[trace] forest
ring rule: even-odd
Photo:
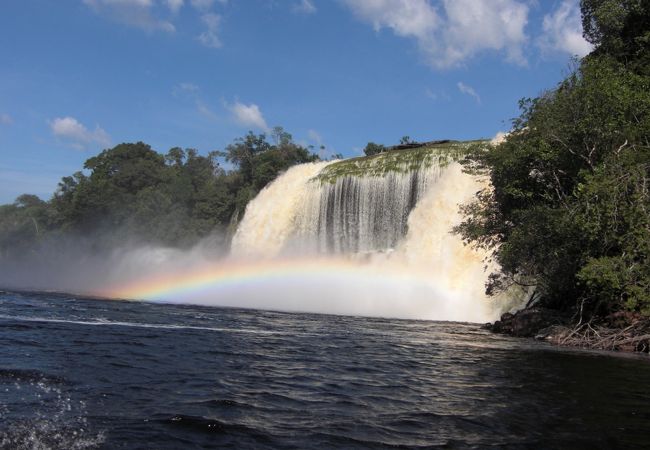
[[[23,194],[12,204],[0,206],[0,258],[15,258],[38,251],[39,246],[67,236],[92,240],[94,249],[107,249],[130,240],[143,244],[188,247],[209,236],[221,241],[224,245],[248,202],[271,180],[292,165],[318,160],[318,156],[293,141],[292,136],[279,126],[268,135],[249,133],[226,147],[224,151],[214,151],[202,156],[194,149],[171,148],[166,154],[160,154],[143,142],[120,144],[88,159],[83,170],[62,178],[51,199],[45,201],[34,195]],[[232,165],[232,170],[225,170],[219,163],[220,157]]]

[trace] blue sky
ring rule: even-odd
[[[202,153],[222,148],[249,130],[261,132],[280,124],[304,145],[326,146],[326,157],[334,153],[356,157],[368,141],[394,145],[405,134],[416,140],[485,138],[509,129],[509,120],[517,115],[517,101],[551,88],[567,74],[571,55],[584,55],[591,49],[581,36],[578,0],[57,0],[4,0],[0,7],[0,203],[9,203],[25,191],[49,199],[61,177],[80,170],[86,158],[122,142],[144,141],[162,153],[175,146],[196,148]]]

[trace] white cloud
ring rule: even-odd
[[[543,51],[556,51],[563,52],[582,57],[589,53],[593,48],[591,44],[585,40],[582,34],[582,24],[578,0],[564,0],[557,9],[553,13],[545,15],[543,21],[543,33],[538,42]]]
[[[98,14],[105,16],[115,21],[151,32],[157,31],[172,32],[176,31],[174,24],[168,20],[158,17],[164,13],[170,17],[175,17],[184,5],[189,4],[200,16],[200,20],[205,27],[204,31],[197,36],[197,40],[202,44],[211,48],[218,48],[222,46],[218,33],[222,17],[211,10],[216,1],[223,6],[227,4],[228,0],[81,0],[85,4]]]
[[[108,16],[112,19],[124,24],[142,29],[149,32],[157,31],[174,32],[175,28],[171,22],[159,19],[155,16],[153,12],[155,4],[153,0],[83,0],[83,3],[93,9],[96,13]],[[178,2],[168,2],[172,4]]]
[[[204,45],[211,48],[219,48],[223,45],[217,34],[218,29],[221,21],[221,17],[217,14],[211,13],[207,13],[201,16],[202,21],[206,26],[206,30],[198,36],[198,40]]]
[[[447,26],[444,32],[445,46],[443,59],[446,64],[453,65],[475,55],[478,51],[489,50],[497,50],[505,52],[508,61],[520,64],[525,64],[525,59],[523,55],[523,46],[527,40],[524,30],[527,23],[528,11],[528,6],[515,0],[492,0],[488,2],[471,0],[443,0],[448,19]]]
[[[246,105],[238,101],[237,101],[232,105],[227,105],[227,107],[231,112],[235,121],[240,125],[259,129],[267,132],[269,128],[257,104]]]
[[[391,28],[395,34],[404,37],[414,37],[421,41],[427,40],[439,24],[440,19],[435,9],[425,0],[344,0],[353,13],[363,20],[372,24],[376,32],[385,27]]]
[[[170,11],[175,14],[176,13],[180,10],[184,3],[184,0],[165,0],[165,2]]]
[[[457,84],[457,86],[460,92],[464,94],[468,95],[474,98],[479,105],[481,102],[480,96],[478,94],[475,90],[474,88],[459,81]]]
[[[312,0],[302,0],[298,3],[294,4],[292,10],[297,13],[306,14],[312,14],[317,12],[317,9],[314,4]]]
[[[486,2],[475,0],[440,0],[434,5],[428,0],[342,0],[361,21],[370,22],[376,31],[386,28],[391,29],[398,36],[415,39],[427,63],[436,68],[446,68],[458,66],[478,53],[489,50],[505,52],[507,60],[520,64],[526,64],[522,49],[527,40],[524,29],[527,23],[528,6],[518,0],[493,0]]]
[[[13,124],[13,121],[12,117],[8,114],[4,113],[0,113],[0,125],[9,125]]]
[[[191,0],[191,3],[194,8],[200,11],[204,12],[210,10],[210,9],[214,3],[215,0]]]
[[[110,146],[110,137],[104,130],[97,125],[94,130],[90,130],[74,118],[70,117],[64,117],[62,118],[56,118],[49,123],[52,132],[56,136],[66,140],[75,148],[80,149],[84,149],[93,144],[98,144],[102,146]]]

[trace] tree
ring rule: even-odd
[[[581,0],[583,30],[585,38],[596,47],[593,57],[610,57],[625,65],[629,69],[638,73],[650,75],[650,3],[645,0]]]
[[[242,212],[245,206],[257,193],[282,172],[294,165],[318,160],[318,156],[310,153],[307,149],[293,142],[292,136],[281,127],[275,127],[272,132],[273,144],[267,142],[265,134],[254,135],[251,131],[243,138],[236,139],[234,143],[226,147],[226,160],[235,164],[238,169],[238,173],[234,180],[237,191],[235,205],[236,211]]]
[[[22,194],[11,205],[0,205],[0,257],[12,258],[19,258],[29,252],[31,247],[41,241],[44,236],[52,230],[54,226],[53,215],[50,205],[34,195]]]
[[[368,143],[364,149],[364,153],[366,156],[370,156],[384,152],[386,149],[383,145],[374,143],[375,142],[368,142]]]
[[[255,156],[270,149],[271,145],[266,140],[266,134],[255,135],[253,132],[249,132],[245,137],[236,139],[233,143],[227,146],[225,151],[226,155],[226,161],[230,162],[236,165],[245,181],[248,183],[252,180],[255,161]]]

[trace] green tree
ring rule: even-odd
[[[629,69],[639,73],[650,74],[650,3],[645,0],[582,0],[581,4],[584,35],[587,40],[596,46],[593,56],[598,58],[604,56],[614,58]]]
[[[364,153],[366,156],[370,156],[384,152],[386,149],[383,145],[374,143],[375,142],[368,142],[368,143],[364,149]]]
[[[0,205],[0,257],[16,258],[26,255],[33,246],[41,241],[55,226],[53,214],[49,204],[34,195],[24,194],[17,198],[13,204],[5,205]]]

